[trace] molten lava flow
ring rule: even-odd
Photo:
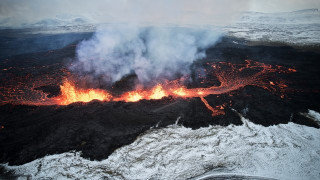
[[[132,91],[125,93],[119,97],[115,97],[111,100],[116,101],[134,102],[136,102],[143,99],[151,100],[149,99],[160,99],[166,96],[168,96],[167,91],[164,90],[162,85],[160,83],[150,90],[141,91],[141,90]]]
[[[118,96],[113,96],[107,91],[99,89],[87,89],[89,90],[77,89],[72,82],[71,84],[67,79],[61,87],[61,95],[55,98],[56,102],[61,105],[66,105],[77,101],[88,102],[94,99],[105,101],[116,101],[135,102],[144,99],[150,100],[151,99],[160,99],[163,97],[169,96],[187,98],[198,97],[202,97],[201,99],[209,109],[209,105],[203,97],[212,94],[223,94],[243,87],[249,85],[259,86],[269,90],[284,89],[282,88],[288,87],[282,82],[269,81],[270,73],[286,73],[295,72],[293,68],[286,69],[280,66],[273,66],[262,63],[246,60],[244,64],[239,65],[223,62],[209,64],[212,69],[207,71],[210,73],[214,73],[220,82],[220,86],[213,86],[205,88],[198,88],[188,89],[176,80],[167,82],[164,84],[158,84],[154,87],[148,90],[140,90],[130,91]]]
[[[163,89],[162,85],[158,84],[158,85],[154,87],[151,91],[151,96],[150,94],[149,99],[160,99],[166,96],[167,96],[167,94],[165,90]]]
[[[60,86],[61,91],[61,95],[55,99],[59,105],[66,105],[75,102],[89,102],[95,99],[97,100],[104,101],[109,101],[111,97],[111,96],[107,91],[96,89],[89,89],[85,90],[81,89],[76,89],[73,83],[69,82],[70,81],[65,81],[63,85]]]
[[[212,111],[212,116],[223,115],[226,113],[222,110],[224,109],[223,106],[217,106],[217,108],[215,109],[211,106],[210,105],[204,97],[200,96],[200,97],[202,101],[209,110]]]
[[[113,99],[116,101],[121,101],[132,102],[136,102],[142,99],[143,99],[143,94],[141,92],[135,91],[134,92],[130,92],[126,93],[118,99]]]
[[[178,98],[185,98],[200,97],[205,106],[211,111],[213,116],[224,114],[224,106],[215,106],[213,107],[203,98],[211,94],[221,94],[230,92],[249,85],[258,86],[270,91],[283,93],[288,86],[282,80],[275,76],[277,74],[283,74],[295,72],[297,71],[292,68],[287,68],[280,66],[274,66],[249,60],[246,60],[244,64],[234,64],[226,62],[208,63],[207,62],[205,71],[206,75],[199,75],[199,78],[206,78],[201,83],[205,82],[210,86],[205,88],[187,88],[183,85],[186,78],[172,81],[167,81],[162,84],[158,84],[150,89],[143,89],[126,92],[120,95],[115,96],[105,90],[99,89],[81,89],[76,87],[76,85],[66,78],[60,87],[61,93],[58,97],[51,98],[45,97],[44,92],[35,91],[34,88],[38,85],[42,85],[47,83],[39,83],[31,85],[31,90],[25,91],[24,92],[32,91],[32,96],[38,98],[37,102],[24,97],[23,88],[7,86],[6,91],[0,91],[5,98],[6,102],[10,102],[10,98],[21,104],[30,104],[47,105],[51,104],[66,105],[79,101],[84,102],[88,102],[93,100],[108,101],[115,101],[136,102],[144,99],[148,100],[155,99],[159,99],[170,96]],[[208,78],[209,76],[214,77],[220,82],[220,85],[209,85],[212,84],[218,84]],[[21,80],[21,86],[26,87]],[[281,94],[281,98],[283,98],[285,94]],[[54,78],[50,76],[51,79]],[[25,93],[26,96],[29,95]]]
[[[43,105],[57,104],[46,96],[49,95],[45,93],[35,89],[43,86],[60,84],[63,77],[67,76],[67,71],[58,64],[54,64],[52,65],[37,67],[30,67],[26,68],[17,66],[18,67],[8,67],[10,68],[0,70],[0,74],[2,78],[0,78],[0,105],[8,103],[17,104]],[[41,76],[37,75],[41,73]]]
[[[180,87],[180,88],[175,89],[172,91],[174,95],[183,97],[188,95],[189,94],[184,87]]]

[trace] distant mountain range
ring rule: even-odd
[[[81,17],[73,15],[63,14],[65,15],[58,15],[54,17],[50,18],[46,18],[38,21],[32,22],[16,23],[16,19],[12,18],[0,19],[0,27],[1,29],[8,28],[24,28],[51,27],[67,26],[71,26],[88,25],[93,23],[92,21],[84,17]]]
[[[237,22],[246,23],[255,23],[260,24],[258,23],[269,24],[301,24],[320,23],[320,14],[318,9],[306,9],[297,11],[289,12],[273,13],[251,12],[244,12],[242,16],[239,18]],[[35,21],[36,22],[25,22],[19,23],[16,19],[12,18],[8,18],[0,19],[0,29],[15,28],[39,28],[43,27],[44,28],[48,28],[69,26],[78,26],[97,25],[97,22],[94,22],[94,20],[86,18],[87,17],[73,15],[69,14],[65,14],[61,15],[57,15],[51,18],[47,18]]]
[[[250,23],[254,23],[269,24],[267,23],[274,24],[305,24],[316,23],[320,23],[320,14],[318,10],[319,9],[307,9],[303,10],[295,11],[291,12],[271,13],[251,12],[245,12],[241,18],[240,17],[239,22]]]

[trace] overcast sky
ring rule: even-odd
[[[10,23],[15,24],[33,22],[38,21],[42,19],[69,14],[82,17],[98,23],[103,22],[129,22],[138,23],[143,22],[185,24],[219,24],[228,23],[238,17],[238,13],[242,11],[277,12],[292,11],[301,9],[316,8],[320,8],[320,0],[232,0],[0,0],[0,24],[10,19]]]

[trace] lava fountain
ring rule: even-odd
[[[69,80],[65,80],[63,84],[63,85],[60,86],[61,91],[61,95],[59,97],[55,98],[56,102],[60,105],[66,105],[70,104],[74,102],[89,102],[95,99],[97,100],[104,101],[109,101],[112,96],[106,91],[99,89],[86,89],[88,90],[81,89],[77,89],[73,83],[68,81]]]

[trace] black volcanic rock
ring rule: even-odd
[[[151,128],[162,127],[175,123],[178,117],[181,116],[181,122],[192,122],[185,126],[192,127],[201,127],[196,123],[191,123],[197,119],[202,121],[201,125],[206,126],[210,124],[219,124],[219,120],[214,122],[210,112],[200,100],[199,98],[183,100],[185,99],[176,100],[169,98],[163,98],[162,100],[140,101],[135,103],[113,102],[104,102],[76,103],[66,106],[36,106],[14,105],[9,104],[0,106],[0,119],[1,125],[5,127],[0,130],[0,141],[2,145],[0,148],[1,162],[9,162],[12,164],[22,164],[44,156],[48,154],[60,153],[72,150],[81,150],[84,157],[100,160],[106,158],[116,149],[124,145],[129,144],[135,140],[138,135]],[[186,110],[192,113],[185,114]]]
[[[262,88],[252,86],[248,86],[236,92],[230,99],[233,103],[232,107],[242,114],[245,117],[249,119],[253,122],[259,124],[266,126],[279,124],[282,123],[294,122],[300,124],[314,127],[319,128],[319,125],[311,119],[306,118],[302,121],[300,115],[298,119],[298,113],[307,112],[308,109],[295,101],[289,98],[282,98],[278,95],[270,93]]]
[[[292,122],[315,127],[319,127],[317,123],[298,114],[306,109],[297,105],[292,101],[287,99],[283,99],[261,88],[248,86],[233,92],[220,95],[212,95],[205,97],[209,104],[216,106],[226,102],[232,102],[224,108],[225,115],[211,116],[212,113],[199,98],[183,99],[174,99],[170,97],[159,100],[143,100],[135,103],[115,102],[103,102],[95,101],[88,103],[76,103],[65,106],[37,106],[15,105],[7,104],[0,107],[0,125],[5,127],[0,130],[0,143],[3,145],[0,147],[1,163],[10,162],[10,164],[22,164],[44,156],[48,154],[60,153],[73,150],[83,151],[82,156],[91,159],[101,160],[107,158],[115,149],[131,143],[142,133],[151,128],[165,127],[177,122],[178,117],[180,117],[178,124],[195,129],[212,125],[220,125],[225,126],[231,124],[239,125],[242,124],[237,111],[255,123],[267,126],[282,123]]]
[[[273,46],[247,46],[245,41],[235,45],[230,38],[223,38],[219,44],[207,50],[207,58],[196,61],[191,68],[191,77],[193,81],[187,87],[206,87],[219,84],[218,79],[214,76],[203,79],[195,75],[195,71],[201,72],[208,62],[226,61],[236,63],[243,63],[244,59],[249,59],[274,65],[281,65],[295,68],[298,72],[290,74],[278,74],[276,78],[285,79],[290,86],[283,99],[278,93],[272,93],[260,87],[248,86],[229,93],[217,95],[210,95],[205,98],[212,107],[224,105],[225,115],[211,116],[212,113],[199,98],[183,99],[164,98],[160,100],[143,100],[135,103],[115,102],[101,102],[95,101],[88,103],[76,103],[65,106],[33,106],[8,104],[0,106],[0,163],[22,164],[49,154],[61,153],[73,150],[82,151],[82,156],[87,158],[100,160],[108,157],[115,149],[131,143],[141,134],[151,128],[159,128],[174,124],[180,116],[178,124],[195,129],[212,125],[220,125],[225,126],[231,124],[242,125],[238,112],[246,118],[255,123],[267,126],[282,123],[292,122],[313,127],[320,128],[317,123],[301,114],[306,112],[310,109],[320,112],[320,82],[319,78],[320,52],[296,49],[286,46],[279,47]],[[0,64],[0,68],[9,70],[0,72],[1,78],[0,85],[5,86],[16,80],[10,78],[31,73],[33,77],[41,76],[45,73],[55,72],[55,80],[62,71],[56,69],[64,69],[64,63],[75,56],[75,47],[70,46],[63,49],[47,52],[27,54],[9,57]],[[129,84],[135,81],[135,76],[129,76],[115,84],[116,91],[123,91],[130,88]],[[51,84],[35,88],[49,94],[50,97],[56,96],[60,91],[57,85]]]
[[[232,110],[229,106],[224,109],[225,114],[223,115],[219,115],[212,117],[212,112],[205,107],[203,102],[198,98],[194,98],[189,101],[189,103],[188,108],[186,108],[183,117],[181,122],[183,123],[181,124],[187,127],[191,127],[193,129],[197,129],[201,127],[206,127],[209,125],[217,125],[226,126],[230,124],[241,125],[242,123],[238,114]],[[204,98],[210,103],[208,104],[215,106],[220,105],[222,104],[217,97],[218,96],[210,95]],[[228,99],[223,99],[226,100]]]
[[[59,85],[53,84],[49,85],[41,86],[33,89],[38,90],[39,90],[47,94],[47,97],[50,98],[55,97],[61,94],[60,88]]]

